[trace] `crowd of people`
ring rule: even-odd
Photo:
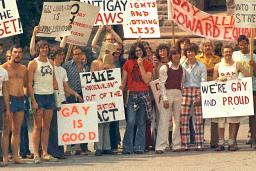
[[[105,26],[100,26],[92,42],[90,56],[84,52],[84,48],[74,45],[71,51],[72,60],[64,60],[64,53],[66,37],[63,37],[61,43],[52,47],[44,40],[35,41],[40,27],[35,27],[30,44],[30,53],[33,58],[26,66],[21,64],[23,53],[22,47],[17,44],[13,45],[6,54],[6,62],[0,66],[0,117],[2,161],[2,166],[7,166],[11,155],[12,162],[17,164],[24,163],[23,158],[30,158],[36,163],[43,161],[57,161],[71,155],[89,154],[88,144],[74,144],[63,147],[58,145],[57,116],[57,110],[60,104],[56,104],[56,98],[61,104],[70,103],[83,103],[83,98],[79,72],[91,72],[116,68],[122,68],[122,84],[119,89],[123,90],[125,107],[126,125],[122,146],[122,154],[142,154],[150,150],[154,150],[156,154],[162,154],[168,148],[175,152],[184,152],[193,149],[197,151],[204,151],[206,147],[204,143],[204,120],[202,114],[200,87],[201,82],[217,80],[224,81],[250,76],[250,68],[256,73],[256,54],[254,60],[250,60],[249,49],[249,39],[242,34],[237,41],[237,51],[229,44],[218,44],[218,51],[214,54],[214,43],[208,40],[203,40],[199,46],[186,38],[179,39],[176,45],[161,44],[156,48],[155,53],[148,42],[139,40],[133,44],[128,52],[128,59],[123,58],[124,48],[122,40],[111,26],[106,26],[106,32],[102,44],[112,44],[115,50],[103,49],[103,56],[99,38]],[[228,118],[217,118],[211,119],[211,134],[210,147],[218,151],[225,150],[224,134],[225,130],[225,123],[229,123],[228,151],[238,151],[237,138],[241,117],[230,117]],[[98,133],[99,141],[94,146],[96,156],[107,154],[117,154],[121,141],[119,129],[119,121],[98,124]],[[149,87],[149,82],[159,79],[160,94],[162,98],[161,107],[157,108],[152,91]],[[251,134],[251,147],[256,150],[256,116],[249,116],[249,126]],[[33,155],[29,149],[28,136],[28,122],[30,105],[33,115],[32,145]],[[256,98],[256,81],[253,74],[253,97]]]

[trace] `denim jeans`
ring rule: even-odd
[[[118,147],[119,144],[120,146],[121,138],[119,128],[119,121],[112,121],[114,122],[110,122],[109,128],[110,140],[111,145],[111,149],[117,149]]]
[[[99,141],[94,143],[94,146],[95,150],[111,150],[110,140],[109,129],[109,123],[99,123],[98,126],[98,135]]]
[[[134,105],[131,100],[130,96],[129,96],[127,108],[126,128],[123,142],[124,150],[127,152],[139,151],[143,151],[144,153],[145,147],[145,139],[146,121],[146,106],[142,101],[138,101],[137,104],[138,104],[138,108],[136,109],[135,110]],[[137,128],[136,131],[134,131],[134,127],[136,124]],[[134,144],[133,143],[133,138],[135,137]],[[134,135],[135,132],[135,136]]]
[[[67,103],[80,103],[76,100],[75,96],[70,96],[68,97],[67,97],[66,101],[67,99]],[[88,143],[82,143],[81,142],[80,147],[82,151],[87,151],[88,149]],[[80,96],[83,97],[82,93],[79,93]],[[72,147],[76,145],[74,144],[71,145]]]
[[[24,117],[23,122],[21,126],[20,137],[20,156],[24,156],[32,154],[31,153],[29,148],[29,144],[28,127],[29,110],[30,107],[28,97],[25,97],[25,104]]]

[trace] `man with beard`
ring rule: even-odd
[[[25,108],[24,101],[25,101],[24,96],[24,87],[26,87],[27,77],[27,70],[25,66],[19,63],[22,58],[22,54],[23,50],[19,45],[15,45],[10,49],[11,53],[11,57],[10,60],[3,64],[3,68],[7,70],[9,78],[8,86],[8,90],[10,97],[10,114],[4,115],[3,126],[2,142],[3,154],[3,164],[4,166],[8,165],[8,157],[9,135],[12,129],[12,136],[11,141],[12,145],[13,163],[20,164],[24,162],[19,159],[18,155],[20,140],[20,131],[24,116],[24,106]]]

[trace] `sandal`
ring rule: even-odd
[[[42,156],[42,160],[49,162],[54,162],[58,161],[58,159],[53,157],[53,156],[49,154],[45,154],[47,155]]]
[[[33,161],[35,164],[36,164],[40,163],[40,159],[38,155],[35,155]]]

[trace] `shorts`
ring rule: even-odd
[[[0,113],[3,113],[5,110],[5,104],[3,96],[0,96]]]
[[[17,112],[24,111],[25,109],[25,100],[24,96],[11,96],[10,94],[10,112],[15,113],[13,112]]]
[[[34,96],[36,101],[38,105],[38,108],[41,109],[55,109],[56,107],[54,94],[44,95],[35,94]]]
[[[210,120],[214,123],[218,123],[218,127],[221,128],[225,128],[225,123],[240,123],[241,117],[225,117],[223,118],[213,118]]]

